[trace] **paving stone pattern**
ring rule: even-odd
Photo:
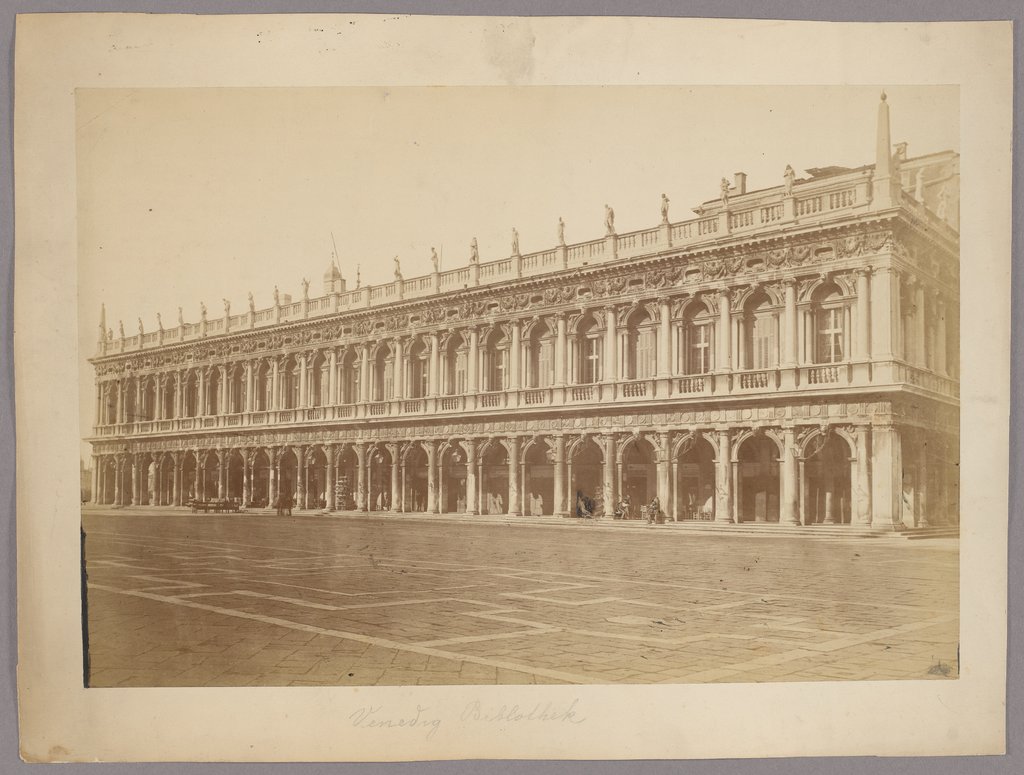
[[[955,678],[957,674],[958,608],[958,541],[822,540],[798,536],[746,536],[686,534],[659,529],[615,530],[606,525],[570,521],[548,525],[330,516],[194,515],[179,512],[143,513],[124,511],[85,513],[90,686],[394,685],[612,683],[664,683]]]

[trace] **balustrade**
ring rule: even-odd
[[[684,394],[703,393],[705,390],[705,377],[700,376],[694,377],[684,377],[679,379],[677,383],[677,393]]]
[[[498,392],[494,392],[492,393],[485,393],[480,395],[480,406],[486,408],[501,407],[503,404],[504,393]]]
[[[548,401],[548,391],[545,389],[535,389],[533,390],[528,390],[523,392],[523,403],[529,406],[546,404]]]
[[[645,397],[648,393],[648,381],[635,381],[622,383],[620,393],[623,397],[630,398]]]

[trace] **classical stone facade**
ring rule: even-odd
[[[580,244],[559,244],[544,252],[505,258],[481,263],[474,244],[466,267],[405,280],[396,263],[394,283],[349,290],[334,264],[324,275],[324,295],[293,302],[276,294],[273,308],[208,319],[167,329],[116,336],[101,323],[96,357],[96,424],[93,436],[93,500],[103,504],[183,506],[193,499],[235,499],[250,508],[266,507],[282,495],[306,508],[444,512],[572,515],[581,492],[604,514],[628,495],[635,511],[657,496],[668,519],[912,527],[958,520],[959,319],[958,156],[950,152],[908,159],[902,144],[893,152],[882,99],[875,163],[857,169],[825,168],[799,180],[789,168],[775,187],[749,192],[741,173],[689,220],[671,221],[664,198],[659,226],[617,235],[609,207],[603,237]]]

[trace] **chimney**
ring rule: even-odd
[[[734,175],[734,180],[735,196],[744,195],[746,192],[746,182],[747,176],[745,172],[736,172]]]

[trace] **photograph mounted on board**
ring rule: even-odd
[[[960,91],[956,86],[426,87],[78,89],[76,98],[84,641],[86,687],[478,685],[947,680],[959,678]]]

